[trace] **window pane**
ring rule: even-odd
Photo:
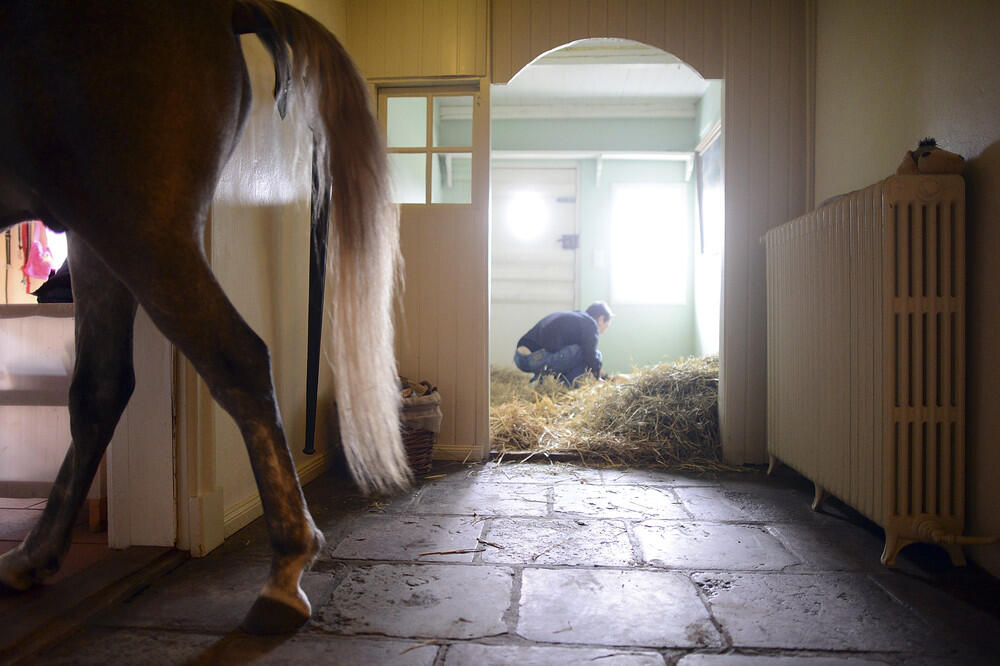
[[[472,146],[472,140],[473,96],[443,96],[433,98],[433,125],[434,131],[433,146]]]
[[[409,203],[424,204],[426,196],[426,154],[410,154],[390,153],[389,157],[393,187],[393,203]]]
[[[722,155],[722,140],[718,137],[698,158],[701,192],[700,208],[701,214],[701,251],[707,255],[721,255],[723,246],[724,232],[725,208]]]
[[[431,203],[471,203],[471,153],[442,153],[432,155],[432,188]]]
[[[427,101],[425,97],[390,97],[387,101],[387,141],[389,147],[426,147],[426,123]]]
[[[689,216],[685,186],[674,184],[615,184],[612,193],[611,266],[612,300],[621,303],[644,304],[683,304],[687,301],[689,243],[688,236]]]

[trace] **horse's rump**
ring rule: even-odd
[[[133,389],[132,327],[138,304],[203,377],[214,398],[236,421],[248,450],[274,553],[268,579],[243,625],[249,632],[265,633],[290,631],[309,619],[311,606],[299,583],[303,572],[324,548],[324,539],[308,513],[280,417],[266,344],[244,321],[218,283],[205,256],[201,235],[223,167],[235,147],[250,107],[247,67],[237,34],[248,31],[258,33],[275,60],[277,107],[304,115],[313,133],[313,219],[334,214],[330,237],[332,277],[332,358],[342,438],[352,470],[361,487],[383,489],[407,484],[409,473],[399,434],[391,307],[399,260],[398,221],[386,197],[386,157],[361,76],[333,35],[301,11],[272,0],[205,1],[201,0],[5,0],[0,9],[0,226],[34,218],[68,230],[75,307],[77,352],[69,398],[72,440],[42,514],[20,545],[0,556],[0,588],[26,589],[57,570],[69,547],[71,527]]]
[[[259,31],[276,64],[276,97],[280,108],[284,103],[283,81],[291,81],[294,100],[306,113],[315,141],[313,198],[331,199],[333,217],[330,262],[334,292],[331,302],[332,360],[341,434],[352,473],[361,487],[382,490],[407,485],[409,472],[399,435],[397,379],[393,348],[392,295],[399,271],[398,217],[388,198],[387,161],[380,133],[373,116],[365,82],[336,38],[305,14],[285,4],[268,0],[245,0],[237,3],[237,30]],[[292,46],[292,61],[290,67],[285,61],[281,41]]]

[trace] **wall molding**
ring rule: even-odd
[[[249,497],[226,510],[223,517],[224,533],[226,539],[263,514],[261,499],[258,493],[254,493]],[[316,452],[308,461],[296,467],[300,485],[304,486],[321,475],[328,469],[328,459],[327,452]]]
[[[477,458],[477,452],[480,447],[469,443],[462,443],[442,444],[440,443],[434,446],[433,455],[433,460],[468,462],[483,462]]]

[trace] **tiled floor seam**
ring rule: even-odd
[[[436,516],[453,516],[452,522],[473,521],[479,528],[468,530],[465,538],[469,539],[476,534],[485,540],[495,541],[503,545],[504,539],[510,550],[506,557],[517,559],[517,563],[488,561],[486,551],[468,557],[471,561],[460,562],[446,561],[429,561],[415,556],[417,549],[411,547],[408,552],[396,554],[395,559],[366,560],[328,557],[337,544],[332,543],[318,569],[347,570],[368,565],[382,565],[383,567],[427,565],[443,567],[440,578],[447,581],[450,575],[461,577],[471,570],[455,567],[460,565],[492,569],[507,569],[513,574],[507,589],[489,605],[498,611],[496,629],[505,633],[479,638],[448,638],[431,632],[425,635],[439,637],[432,640],[437,649],[427,653],[422,663],[443,666],[454,649],[450,666],[461,663],[456,646],[467,644],[502,647],[538,648],[537,654],[542,655],[551,648],[598,648],[633,653],[639,652],[659,654],[665,666],[675,664],[689,655],[732,655],[736,657],[779,657],[804,659],[810,657],[847,663],[851,659],[863,659],[895,665],[905,663],[911,659],[926,658],[925,666],[934,663],[964,663],[959,659],[964,653],[979,658],[983,653],[961,641],[941,643],[941,650],[922,651],[913,643],[887,648],[885,642],[871,643],[849,641],[841,642],[771,644],[766,641],[746,634],[743,628],[732,620],[756,613],[754,602],[748,602],[748,611],[740,610],[731,618],[733,600],[739,601],[738,596],[732,593],[728,602],[717,599],[711,588],[702,587],[700,576],[763,581],[771,589],[780,591],[800,585],[800,576],[814,579],[814,588],[824,589],[827,582],[847,581],[845,588],[849,592],[854,592],[862,610],[870,606],[880,610],[870,617],[878,621],[896,614],[896,624],[902,618],[919,617],[922,621],[913,623],[899,635],[910,636],[937,633],[926,629],[937,627],[931,624],[937,609],[919,605],[919,597],[912,598],[904,593],[916,584],[906,569],[898,578],[887,573],[892,570],[858,565],[851,569],[834,568],[835,564],[827,564],[825,559],[817,559],[818,548],[802,546],[802,535],[792,530],[785,530],[786,526],[808,527],[813,533],[822,535],[827,518],[813,518],[807,513],[781,514],[783,504],[777,520],[713,520],[699,521],[695,518],[676,518],[658,519],[654,515],[641,518],[633,517],[559,513],[554,510],[561,492],[568,496],[574,493],[564,490],[576,480],[564,484],[557,481],[545,483],[546,516],[528,515],[520,517],[501,534],[501,525],[513,517],[502,510],[488,517],[466,512],[444,514],[420,513],[418,502],[401,502],[381,513],[397,518],[431,517],[438,523]],[[625,573],[649,571],[673,577],[678,590],[693,584],[698,601],[691,597],[691,612],[703,618],[705,635],[709,635],[713,627],[717,632],[712,640],[720,644],[716,647],[693,647],[685,643],[660,643],[661,647],[643,647],[637,643],[624,646],[609,646],[619,635],[615,633],[583,635],[586,640],[599,642],[577,643],[549,642],[549,638],[557,639],[571,634],[544,632],[533,639],[523,638],[516,632],[530,627],[531,609],[523,606],[531,580],[529,572],[533,571],[615,571]],[[656,521],[664,524],[689,523],[703,524],[709,533],[717,526],[754,526],[769,534],[776,542],[774,552],[778,552],[778,544],[799,563],[779,566],[774,560],[759,561],[774,568],[707,568],[688,561],[689,568],[678,567],[665,561],[659,566],[648,563],[643,547],[645,535],[639,527],[646,521]],[[565,550],[573,557],[589,563],[582,565],[569,564],[567,560],[552,557],[548,563],[538,564],[528,561],[530,554],[549,544],[532,538],[526,530],[522,538],[520,522],[527,528],[530,522],[538,523],[560,521],[568,522],[567,532],[573,531],[573,518],[584,520],[591,525],[596,521],[615,523],[624,528],[628,538],[621,538],[621,555],[630,549],[636,564],[590,564],[604,560],[581,557],[575,546]],[[335,642],[343,638],[357,637],[382,642],[393,639],[420,644],[426,639],[399,637],[388,627],[389,633],[372,634],[340,633],[333,623],[304,630],[299,636],[316,635],[317,640]],[[655,487],[665,496],[681,495],[670,486],[655,484],[630,483],[617,485],[601,484],[616,489],[617,496],[627,500],[633,489]],[[504,483],[485,479],[471,479],[454,484],[456,500],[470,487],[475,491],[487,482]],[[204,633],[221,634],[215,632],[150,627],[145,629],[135,628],[131,631],[172,631],[177,635]],[[225,554],[225,559],[235,558],[235,563],[264,559],[248,556],[234,550]],[[340,523],[338,529],[330,530],[335,536],[331,541],[346,539],[351,532]],[[820,542],[835,541],[839,532],[834,524],[835,529],[820,538]],[[644,582],[647,589],[658,586],[649,584],[660,578],[647,575]],[[513,557],[513,549],[520,540],[522,552]],[[697,507],[683,506],[683,513],[697,512]],[[509,479],[511,484],[525,485],[524,479]],[[589,539],[588,544],[605,543],[601,538]],[[391,554],[387,551],[370,551],[370,555]],[[567,607],[572,612],[574,597],[570,597]],[[439,490],[433,499],[440,503],[442,494]],[[495,490],[490,494],[503,496],[504,490]],[[751,512],[757,511],[756,505],[748,505]],[[847,520],[845,527],[858,528]],[[596,534],[603,535],[612,530],[600,530]],[[896,608],[896,613],[884,610],[888,607]],[[474,589],[460,585],[460,591]],[[927,582],[920,579],[919,583],[926,588]],[[743,492],[742,486],[736,485],[735,490]],[[433,498],[420,492],[427,501]],[[561,625],[555,624],[549,629],[558,629]],[[388,575],[390,579],[394,572],[389,568]],[[329,601],[323,601],[317,607],[324,606]],[[876,650],[866,652],[868,645]],[[730,603],[730,609],[726,611],[726,603]],[[541,493],[533,496],[541,499]],[[788,561],[786,556],[780,564]],[[365,514],[354,514],[356,518]],[[873,561],[877,563],[877,552]],[[899,614],[900,607],[906,609]],[[768,605],[761,602],[762,608]],[[792,647],[806,645],[811,647]]]
[[[517,629],[520,618],[520,605],[522,593],[523,579],[523,569],[516,568],[512,567],[514,573],[512,581],[510,601],[508,607],[502,617],[504,622],[508,629],[507,637],[518,637]]]
[[[481,551],[474,553],[472,563],[480,565],[484,564],[482,557],[483,553],[489,547],[489,540],[488,536],[490,527],[492,523],[492,519],[482,521],[482,523],[476,545],[473,547],[477,550],[481,549]]]
[[[686,657],[694,655],[713,655],[733,657],[766,658],[777,658],[803,660],[816,659],[833,659],[843,661],[845,666],[857,659],[877,660],[886,664],[905,664],[911,660],[926,656],[922,653],[910,652],[865,651],[845,650],[813,650],[789,648],[780,648],[745,646],[731,646],[719,649],[707,648],[683,649],[668,649],[664,651],[675,653],[676,658],[673,662],[666,656],[666,664],[676,664]]]
[[[794,570],[726,567],[722,568],[662,566],[640,561],[633,565],[569,564],[490,562],[480,560],[466,561],[449,561],[410,559],[330,558],[317,562],[312,571],[319,573],[331,573],[329,568],[337,565],[352,566],[397,565],[415,565],[422,566],[443,565],[461,567],[496,567],[513,569],[519,571],[525,569],[615,571],[623,573],[634,571],[641,571],[657,573],[678,573],[688,575],[701,573],[718,575],[728,573],[767,576],[808,577],[825,576],[846,576],[870,579],[877,584],[868,572],[848,570]],[[879,585],[891,600],[911,610],[907,604],[898,601],[896,597]],[[258,561],[263,558],[244,558]]]
[[[694,589],[697,596],[704,606],[709,619],[721,638],[723,643],[723,649],[731,649],[733,646],[733,641],[731,636],[725,629],[722,624],[715,616],[710,600],[704,590],[696,582],[692,576],[697,572],[692,571],[686,573],[686,577],[689,583]],[[702,573],[701,570],[696,573]]]

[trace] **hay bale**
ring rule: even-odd
[[[568,387],[550,377],[543,377],[537,382],[531,384],[530,379],[532,375],[510,367],[503,367],[491,366],[491,386],[490,403],[491,407],[516,402],[533,402],[543,397],[555,398],[571,390]]]
[[[491,374],[490,432],[492,448],[501,455],[513,452],[570,453],[586,463],[620,466],[659,467],[700,471],[732,469],[721,462],[718,410],[718,356],[709,356],[635,369],[632,373],[604,382],[588,379],[573,391],[549,379],[538,385],[529,384],[527,374],[511,369],[493,368]]]

